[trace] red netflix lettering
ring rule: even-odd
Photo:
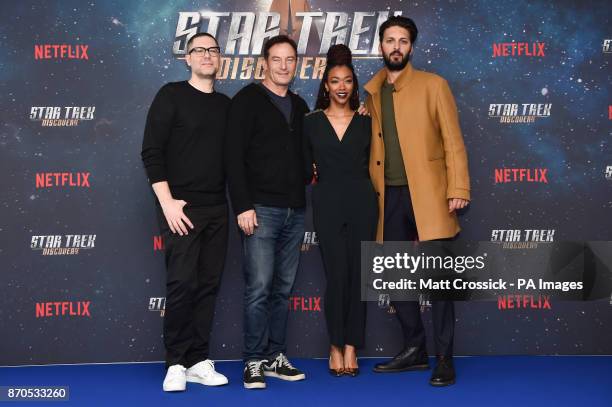
[[[495,169],[494,176],[495,183],[522,182],[529,182],[548,183],[547,173],[549,169],[543,168],[530,169],[520,168],[503,168],[499,169]]]
[[[524,56],[529,57],[545,57],[545,43],[541,42],[530,43],[522,42],[511,42],[509,43],[495,43],[492,45],[493,51],[492,57]]]
[[[78,44],[76,45],[60,44],[36,44],[34,47],[34,56],[36,60],[43,59],[72,59],[87,60],[89,59],[88,52],[89,45]]]
[[[65,187],[79,187],[90,188],[90,183],[89,178],[91,174],[87,172],[70,173],[66,172],[56,172],[52,173],[36,173],[36,177],[35,182],[36,188]]]
[[[550,297],[545,295],[538,295],[537,297],[533,295],[506,295],[504,296],[498,296],[498,309],[501,310],[516,309],[551,309]]]
[[[55,302],[51,302],[35,303],[35,312],[36,318],[62,316],[66,316],[91,317],[90,309],[91,301],[59,301]]]
[[[153,236],[153,247],[154,251],[163,250],[164,250],[164,247],[163,240],[162,236]]]

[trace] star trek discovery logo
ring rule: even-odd
[[[158,312],[160,313],[160,317],[163,317],[165,313],[165,306],[166,298],[164,297],[151,297],[149,301],[149,308],[148,306],[149,311]]]
[[[377,306],[382,309],[387,309],[389,313],[395,313],[395,309],[392,307],[390,295],[381,293],[378,298]],[[431,301],[429,299],[427,295],[420,294],[418,300],[421,313],[427,310],[427,309],[431,309],[432,305]]]
[[[549,243],[554,242],[555,229],[493,229],[491,235],[491,242],[503,243],[503,249],[534,249],[538,247],[538,243]]]
[[[42,255],[78,255],[81,250],[89,250],[95,248],[96,235],[35,235],[31,237],[31,249],[35,251],[40,251]]]
[[[503,249],[536,249],[539,243],[549,243],[554,242],[555,229],[493,229],[491,235],[491,242],[495,242],[503,244]],[[508,294],[498,296],[497,306],[498,310],[527,309],[551,309],[550,297],[545,295]]]
[[[303,242],[301,246],[301,252],[305,252],[310,250],[311,246],[318,246],[319,243],[318,240],[316,232],[312,231],[307,231],[306,233],[305,231]]]
[[[76,106],[67,106],[63,107],[57,106],[32,106],[30,112],[29,120],[41,122],[41,126],[46,127],[67,127],[76,126],[82,121],[89,121],[94,119],[95,106],[86,106],[82,107]]]
[[[261,57],[263,45],[268,38],[281,34],[287,35],[296,41],[299,59],[296,70],[296,76],[301,79],[321,79],[326,63],[325,55],[330,46],[338,43],[345,44],[353,51],[354,59],[380,57],[378,30],[380,26],[391,15],[390,11],[338,12],[312,11],[308,0],[273,0],[267,12],[189,11],[179,12],[172,51],[174,55],[180,58],[185,55],[187,43],[192,36],[199,32],[207,32],[218,38],[222,52],[221,65],[216,79],[238,79],[242,80],[263,79],[263,57]],[[402,11],[394,11],[393,15],[401,15]]]
[[[532,103],[524,103],[520,104],[489,104],[488,116],[491,118],[499,118],[499,122],[507,124],[516,123],[534,123],[538,119],[546,118],[550,117],[551,113],[552,104]]]

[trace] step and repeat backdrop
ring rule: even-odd
[[[499,242],[509,250],[530,250],[547,241],[612,240],[612,68],[611,5],[605,1],[352,1],[314,0],[154,1],[8,1],[2,2],[0,74],[1,236],[0,365],[102,362],[158,361],[163,359],[162,329],[165,289],[164,248],[156,221],[153,196],[139,156],[147,110],[157,90],[166,82],[185,80],[190,74],[182,58],[188,37],[205,30],[217,36],[224,54],[216,88],[231,97],[246,84],[262,78],[262,42],[271,35],[284,32],[298,41],[300,57],[293,89],[313,107],[329,46],[339,42],[351,46],[361,86],[383,65],[378,49],[377,27],[392,13],[413,17],[420,31],[413,59],[414,67],[440,74],[449,81],[457,102],[469,160],[473,194],[472,206],[461,214],[462,239]],[[491,301],[457,303],[456,353],[460,355],[513,354],[612,354],[612,297],[590,302],[559,302],[545,297],[515,295]],[[328,347],[322,300],[325,283],[317,240],[309,209],[298,278],[290,300],[289,354],[295,357],[323,357]],[[243,285],[238,230],[232,223],[227,263],[216,308],[211,357],[218,359],[241,358]],[[384,303],[369,303],[365,356],[391,356],[401,348],[400,327]],[[422,300],[422,313],[430,325],[430,303]]]

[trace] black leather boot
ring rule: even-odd
[[[387,373],[408,371],[417,370],[425,370],[429,369],[428,357],[426,350],[422,347],[411,347],[405,349],[388,362],[376,364],[373,370],[378,373]]]
[[[431,386],[446,386],[454,384],[456,376],[452,358],[446,357],[437,357],[437,364],[431,377],[430,382]]]

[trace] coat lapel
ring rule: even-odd
[[[386,80],[386,71],[384,67],[383,69],[379,70],[369,82],[365,84],[364,89],[371,95],[374,109],[374,114],[379,126],[382,130],[381,100],[381,95],[380,91],[384,80]]]
[[[381,87],[386,79],[386,68],[381,68],[374,76],[363,88],[371,95],[374,107],[374,111],[380,127],[382,130],[381,97]],[[410,63],[408,63],[396,80],[394,84],[396,91],[400,90],[404,87],[409,84],[413,77],[413,69]],[[400,106],[393,106],[397,109]]]

